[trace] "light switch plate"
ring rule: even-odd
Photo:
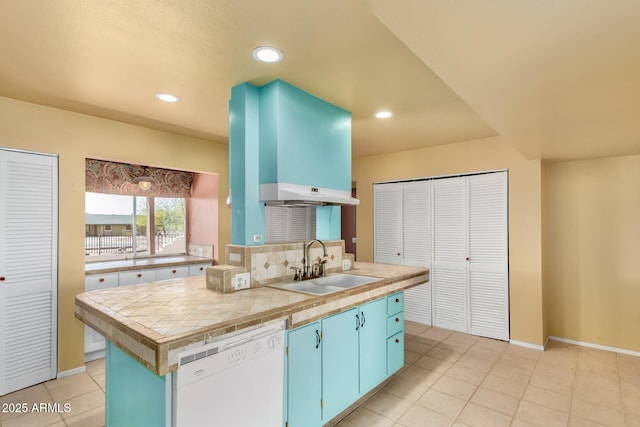
[[[244,273],[239,273],[233,276],[233,285],[236,290],[244,289],[248,289],[250,286],[250,274],[251,273],[248,272]]]

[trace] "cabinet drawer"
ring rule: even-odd
[[[211,265],[209,264],[195,264],[197,265],[193,265],[189,266],[189,276],[193,276],[204,275],[206,274],[206,268]]]
[[[85,291],[90,291],[110,288],[118,286],[118,273],[109,273],[105,274],[98,274],[85,276]]]
[[[395,335],[387,339],[387,374],[390,375],[400,369],[404,364],[404,332],[400,332]]]
[[[181,267],[176,266],[177,267],[171,267],[159,269],[156,272],[156,280],[165,280],[175,278],[181,278],[188,277],[189,273],[189,266],[179,266]]]
[[[391,315],[403,311],[404,307],[404,296],[402,291],[398,293],[394,294],[387,297],[387,315]]]
[[[152,282],[157,280],[156,270],[147,269],[147,270],[128,271],[119,273],[119,286],[124,286],[128,285],[145,283]]]
[[[404,314],[405,313],[401,312],[387,318],[387,336],[392,336],[401,331],[403,331],[404,327]]]

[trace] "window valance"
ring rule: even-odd
[[[91,192],[123,195],[180,198],[190,197],[194,176],[194,172],[181,171],[158,168],[92,159],[86,159],[85,178],[86,191]],[[145,190],[139,185],[140,181],[150,182],[150,187]]]

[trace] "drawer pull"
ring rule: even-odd
[[[400,343],[400,341],[397,337],[395,340],[396,343]]]
[[[199,270],[202,271],[204,270],[204,267],[199,267]]]
[[[5,276],[0,276],[0,281],[5,281],[6,280]]]
[[[143,277],[142,276],[142,273],[138,273],[137,276],[139,278]]]
[[[173,275],[174,274],[177,272],[174,268],[172,271]]]
[[[400,320],[397,316],[395,319],[396,322],[400,322]]]
[[[106,280],[104,278],[100,278],[99,281],[101,283],[102,283]]]

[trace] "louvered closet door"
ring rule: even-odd
[[[401,211],[402,193],[401,186],[396,184],[378,184],[374,186],[374,261],[380,263],[401,264],[401,236],[402,224]]]
[[[431,238],[430,197],[431,181],[416,181],[402,184],[402,216],[403,220],[402,237],[402,264],[431,268]],[[405,319],[425,324],[431,324],[431,284],[427,283],[405,290]]]
[[[508,262],[507,209],[507,180],[506,171],[489,174],[470,176],[468,189],[469,197],[469,227],[468,231],[469,247],[469,330],[471,334],[504,340],[509,340]]]
[[[466,332],[467,328],[466,248],[466,182],[464,176],[455,178],[437,179],[432,181],[433,203],[433,266],[431,275],[433,290],[433,325],[449,329]]]
[[[52,156],[0,150],[0,243],[0,395],[51,379],[56,376],[57,312],[57,158]]]

